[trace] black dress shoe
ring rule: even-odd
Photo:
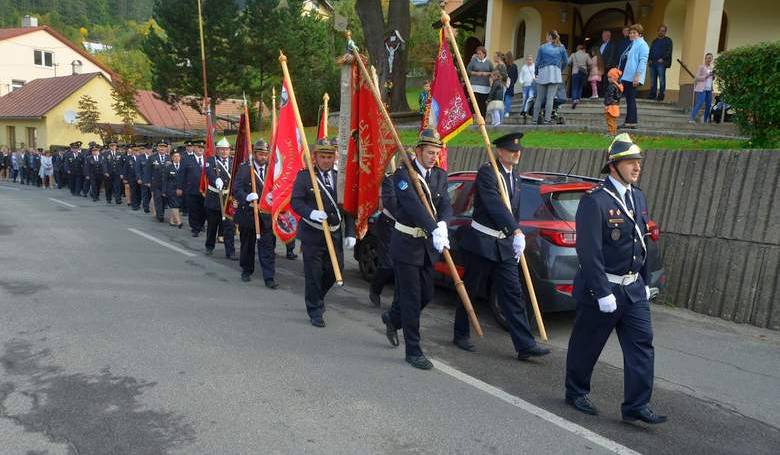
[[[297,254],[291,251],[286,253],[286,259],[290,260],[294,260],[297,259]]]
[[[550,353],[550,349],[542,347],[538,345],[536,345],[528,349],[518,352],[517,356],[518,360],[526,360],[532,357],[539,357],[544,356]]]
[[[648,407],[646,407],[638,411],[624,412],[622,415],[623,420],[627,422],[633,422],[639,420],[648,424],[660,424],[665,422],[668,420],[667,416],[661,415],[657,415],[653,410]]]
[[[150,213],[150,209],[144,209],[144,213]]]
[[[623,129],[635,129],[637,128],[637,124],[628,124],[624,123],[620,125],[619,124],[618,128]]]
[[[373,293],[369,292],[369,298],[370,302],[373,306],[377,307],[381,306],[381,296],[378,294]]]
[[[321,328],[326,327],[326,323],[325,323],[324,319],[320,318],[314,318],[310,319],[310,321],[313,326]]]
[[[453,344],[459,348],[465,351],[472,352],[476,352],[476,346],[471,342],[470,338],[453,338]]]
[[[234,255],[233,255],[226,256],[226,258],[231,261],[237,261],[240,259],[236,256]]]
[[[246,273],[242,273],[241,276],[241,280],[244,282],[250,282],[251,280],[251,275]]]
[[[406,362],[412,366],[419,369],[425,370],[429,370],[433,368],[433,364],[423,355],[418,356],[406,356]]]
[[[566,398],[566,403],[583,413],[591,415],[598,415],[599,411],[595,406],[589,399],[588,395],[584,395],[576,398]]]
[[[191,233],[192,237],[197,237],[199,236],[199,232],[197,231]]]
[[[386,327],[386,336],[388,340],[393,347],[397,347],[400,344],[397,332],[397,330],[394,326],[390,318],[389,312],[383,312],[381,318]]]
[[[272,279],[267,279],[269,280],[265,280],[265,286],[270,289],[274,289],[278,288],[279,285]]]
[[[206,249],[205,254],[208,256],[212,256],[213,254],[213,249]]]

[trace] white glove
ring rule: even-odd
[[[356,238],[354,237],[349,236],[345,238],[344,243],[345,248],[349,250],[355,249],[354,248],[356,244]]]
[[[266,194],[265,200],[268,205],[272,205],[272,200],[273,200],[272,196],[272,192],[271,194],[270,192]]]
[[[309,216],[310,219],[316,222],[320,223],[327,219],[327,215],[324,211],[316,210],[312,210],[312,211]]]
[[[519,233],[514,236],[513,240],[513,244],[514,258],[519,259],[522,255],[526,245],[524,234]]]
[[[615,312],[617,308],[616,299],[613,293],[606,296],[598,299],[598,303],[600,311],[604,313],[610,313]]]
[[[224,183],[222,179],[218,177],[215,181],[215,186],[218,190],[222,190]]]
[[[645,286],[646,296],[646,297],[649,302],[650,298],[650,294],[651,295],[649,286]]]
[[[256,194],[258,193],[250,193],[246,196],[246,200],[247,202],[251,202],[259,199],[259,196]]]
[[[432,233],[433,236],[443,236],[444,238],[448,238],[448,234],[447,225],[445,221],[438,221],[437,226]]]

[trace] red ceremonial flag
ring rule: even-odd
[[[323,105],[320,108],[318,119],[319,117],[318,124],[317,140],[323,139],[327,138],[327,131],[325,131],[326,117],[325,119],[326,112]]]
[[[381,186],[386,167],[397,149],[392,133],[391,126],[385,123],[374,98],[370,86],[374,81],[363,80],[356,65],[353,65],[352,82],[351,136],[348,146],[345,180],[344,209],[355,217],[357,238],[362,238],[367,231],[369,217],[378,209]]]
[[[241,113],[240,117],[239,126],[235,148],[235,153],[231,169],[231,174],[230,185],[228,189],[228,196],[225,211],[225,216],[232,220],[238,206],[238,201],[235,200],[232,193],[233,182],[237,175],[240,165],[247,160],[251,153],[251,145],[246,138],[250,136],[247,130],[250,126],[245,114]]]
[[[201,194],[205,195],[208,185],[208,181],[205,169],[205,164],[207,160],[215,155],[214,138],[214,130],[211,117],[211,108],[208,100],[206,100],[206,105],[207,135],[206,139],[204,157],[199,189],[200,189]]]
[[[444,145],[463,130],[472,124],[472,116],[468,101],[458,77],[457,69],[442,27],[439,34],[439,48],[434,67],[433,80],[431,84],[431,91],[422,124],[422,128],[436,128]],[[440,157],[440,167],[447,170],[447,155],[445,146]]]
[[[281,173],[281,167],[279,155],[279,151],[275,146],[278,124],[272,126],[272,128],[269,145],[269,157],[266,166],[267,171],[265,177],[263,192],[260,196],[259,205],[259,210],[264,213],[272,213],[272,209],[271,204],[267,201],[266,196],[270,193],[274,183],[275,176]]]
[[[269,207],[273,222],[273,229],[276,236],[280,241],[287,243],[294,240],[301,217],[292,210],[290,203],[293,186],[297,173],[304,168],[301,142],[292,105],[290,104],[286,84],[283,84],[281,94],[279,119],[273,141],[271,158],[268,167],[274,171],[268,173],[271,181],[266,180],[261,198],[266,207]],[[271,204],[266,203],[270,193]]]

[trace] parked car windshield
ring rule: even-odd
[[[566,221],[575,221],[576,214],[579,203],[584,193],[580,191],[568,191],[564,192],[556,192],[550,194],[550,202],[556,216],[560,219]]]

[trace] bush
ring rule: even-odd
[[[757,44],[733,49],[721,54],[715,62],[715,75],[723,99],[732,106],[736,113],[736,122],[743,133],[751,137],[753,147],[780,147],[780,41]]]

